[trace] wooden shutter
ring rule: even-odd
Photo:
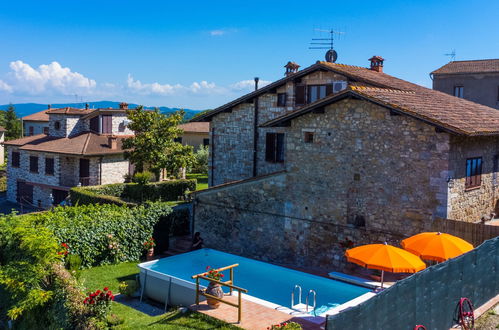
[[[333,84],[327,84],[326,87],[326,96],[327,96],[333,93]]]
[[[266,133],[266,147],[265,160],[271,162],[275,162],[276,137],[276,133]]]
[[[306,86],[304,85],[297,85],[295,88],[295,104],[298,105],[302,105],[306,103],[305,94],[305,90]]]
[[[277,134],[276,135],[276,162],[284,162],[284,133],[279,133]]]
[[[81,158],[80,161],[80,165],[79,174],[80,178],[88,178],[90,175],[90,163],[89,159],[85,159]]]
[[[111,134],[112,132],[112,115],[102,115],[102,134]]]

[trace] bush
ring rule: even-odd
[[[6,192],[7,190],[7,177],[3,176],[4,177],[0,177],[0,192]]]
[[[145,185],[152,181],[153,177],[154,179],[154,174],[150,172],[146,171],[142,172],[135,173],[132,179],[132,182],[141,185]]]
[[[66,269],[78,280],[81,274],[82,264],[82,260],[80,256],[75,254],[71,254],[73,255],[68,255],[65,259],[66,265]]]
[[[208,174],[208,170],[209,150],[209,146],[206,146],[200,145],[197,151],[194,153],[195,161],[190,172],[195,173]]]
[[[132,207],[145,200],[150,201],[176,201],[188,191],[196,191],[196,180],[179,180],[165,181],[143,185],[135,183],[124,183],[87,187],[75,187],[71,189],[70,194],[71,201],[74,205],[99,204],[107,204],[124,205]]]

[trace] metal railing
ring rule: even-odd
[[[199,296],[201,295],[207,298],[212,299],[231,306],[238,308],[238,323],[240,323],[242,318],[242,293],[246,293],[249,291],[247,290],[233,285],[234,278],[233,269],[234,268],[240,265],[239,264],[235,264],[217,269],[214,270],[218,272],[230,269],[230,280],[223,282],[207,277],[208,272],[197,274],[192,276],[192,279],[196,279],[196,305],[199,305]],[[230,295],[232,295],[234,289],[238,291],[238,303],[236,304],[222,299],[206,293],[204,290],[200,290],[199,279],[203,279],[212,282],[228,287],[230,290]]]

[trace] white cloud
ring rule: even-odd
[[[255,84],[254,80],[243,80],[230,85],[230,88],[236,91],[250,91],[254,90]],[[271,83],[271,81],[261,80],[259,80],[258,87],[263,87]]]
[[[222,36],[230,33],[234,33],[238,32],[238,29],[230,28],[225,28],[221,29],[217,29],[209,31],[210,36]]]
[[[0,80],[0,91],[8,92],[11,93],[13,91],[11,86],[4,82],[5,81]]]
[[[127,82],[127,86],[129,90],[136,92],[143,95],[162,95],[185,94],[223,93],[224,89],[219,87],[214,83],[206,82],[208,81],[194,82],[190,86],[186,86],[179,84],[172,85],[170,84],[161,84],[157,82],[149,83],[143,83],[139,80],[135,80],[131,74],[128,74]]]
[[[90,79],[79,73],[71,71],[69,67],[62,67],[59,63],[55,61],[49,64],[44,64],[35,69],[28,64],[19,60],[10,63],[10,71],[7,76],[8,83],[12,87],[11,91],[22,93],[24,92],[32,95],[36,95],[44,93],[53,94],[86,94],[91,92],[97,85],[95,80]]]

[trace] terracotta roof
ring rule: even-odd
[[[182,124],[178,126],[180,128],[184,130],[184,132],[189,133],[209,133],[210,127],[210,126],[209,122],[187,122],[189,123]]]
[[[347,90],[328,97],[263,124],[262,126],[280,126],[299,116],[311,112],[316,109],[338,101],[347,97],[352,97],[366,100],[432,124],[444,129],[458,134],[471,135],[494,135],[499,134],[499,111],[495,109],[433,90],[421,87],[414,90],[403,90],[371,87],[352,86]]]
[[[38,112],[22,117],[22,120],[25,121],[31,121],[48,122],[49,120],[49,115],[46,113],[51,109],[45,109],[45,110]]]
[[[430,73],[433,74],[453,74],[476,73],[486,73],[499,72],[499,59],[487,59],[483,60],[478,60],[456,61],[452,61],[436,70]]]
[[[66,108],[49,109],[47,110],[47,114],[59,114],[78,115],[86,115],[96,110],[97,109],[81,109],[77,108],[65,107]]]
[[[108,142],[109,136],[86,132],[73,137],[65,138],[52,137],[44,134],[41,134],[8,141],[4,143],[5,145],[18,146],[20,150],[24,150],[65,154],[78,155],[87,155],[85,156],[95,155],[118,154],[123,153],[122,144],[123,139],[130,136],[117,136],[117,149],[110,149]]]

